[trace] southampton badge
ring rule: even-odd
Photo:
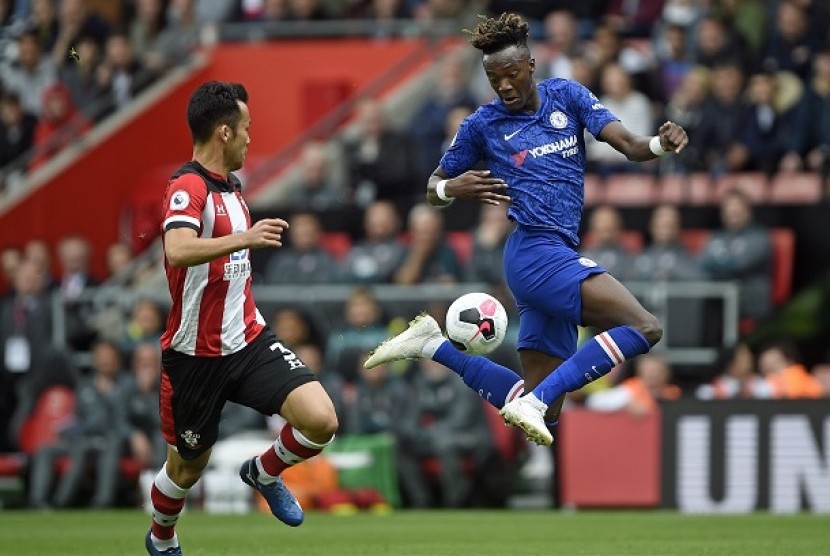
[[[563,112],[559,111],[555,111],[550,114],[549,120],[552,126],[556,129],[564,129],[568,124],[568,118]]]
[[[180,435],[181,437],[189,448],[194,449],[199,446],[198,442],[200,438],[200,434],[194,432],[190,430],[186,430]]]

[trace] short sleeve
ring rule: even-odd
[[[613,121],[618,121],[618,118],[600,102],[597,97],[584,86],[576,82],[572,82],[570,88],[571,108],[585,128],[596,138],[607,124]]]
[[[475,167],[476,164],[484,158],[484,151],[482,141],[482,136],[478,131],[472,117],[467,117],[462,122],[452,142],[440,160],[440,167],[451,177],[455,177]]]
[[[164,204],[163,233],[171,229],[181,227],[187,227],[199,232],[202,224],[202,212],[205,206],[207,198],[207,188],[202,178],[195,174],[185,174],[170,181],[165,195]]]

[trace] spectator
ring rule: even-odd
[[[99,97],[105,98],[113,107],[113,111],[123,108],[131,102],[138,93],[149,85],[153,78],[153,74],[145,69],[140,61],[136,59],[126,35],[118,33],[114,33],[107,39],[104,60],[96,69],[96,83]]]
[[[106,253],[107,277],[109,279],[122,277],[133,261],[132,250],[128,244],[120,242],[116,242],[109,246]]]
[[[102,48],[111,31],[107,22],[95,12],[88,9],[84,0],[61,0],[59,7],[58,35],[52,49],[52,63],[59,68],[70,60],[68,55],[70,48],[78,43],[81,36],[91,36]]]
[[[90,269],[91,246],[87,240],[78,236],[71,236],[63,239],[58,245],[58,255],[60,266],[59,289],[64,302],[67,337],[70,346],[76,349],[88,349],[97,334],[91,326],[91,319],[94,311],[92,298],[81,299],[82,294],[89,288],[97,286],[97,281],[91,276]]]
[[[159,395],[161,371],[161,353],[157,343],[142,343],[135,347],[131,361],[132,379],[127,395],[125,411],[128,430],[129,455],[139,463],[143,469],[154,469],[161,466],[166,458],[166,443],[161,432],[161,424],[159,410]]]
[[[163,331],[164,317],[162,309],[155,301],[148,299],[139,299],[134,303],[131,313],[120,340],[119,347],[125,354],[130,354],[142,344],[159,342]]]
[[[76,141],[91,128],[90,123],[85,117],[78,112],[72,100],[70,91],[64,83],[55,83],[47,88],[43,94],[43,107],[42,116],[36,128],[34,142],[37,151],[29,167],[36,170],[65,147]]]
[[[676,91],[681,87],[686,76],[693,66],[688,46],[687,27],[675,24],[663,26],[655,48],[658,61],[657,71],[659,83],[659,98],[666,100],[672,98]]]
[[[324,143],[317,141],[313,141],[306,144],[303,148],[299,164],[299,172],[294,178],[290,178],[284,185],[288,193],[284,203],[286,207],[293,210],[324,211],[329,210],[342,206],[346,200],[343,185],[344,175],[334,155]]]
[[[650,226],[651,244],[640,254],[634,259],[634,267],[635,279],[651,281],[693,280],[703,276],[693,255],[683,246],[680,240],[681,228],[681,214],[677,207],[673,205],[664,204],[656,207],[651,214]]]
[[[314,21],[323,20],[328,18],[325,8],[321,4],[320,0],[287,0],[290,10],[290,19],[297,21]]]
[[[184,63],[199,43],[200,26],[198,20],[195,7],[195,0],[171,0],[167,10],[165,27],[158,36],[144,57],[148,70],[159,71]]]
[[[375,347],[389,337],[388,331],[383,321],[383,313],[380,305],[372,293],[367,289],[361,287],[354,290],[346,301],[345,310],[345,325],[331,334],[326,345],[326,367],[342,375],[347,381],[353,379],[352,372],[356,366],[359,355]]]
[[[241,16],[243,20],[252,22],[259,21],[281,21],[288,20],[290,16],[290,12],[287,0],[243,0],[241,3]]]
[[[768,34],[767,24],[770,1],[762,0],[716,0],[709,5],[708,11],[709,15],[719,20],[730,22],[732,27],[739,36],[742,42],[747,45],[749,53],[755,57],[759,53]]]
[[[101,47],[92,36],[81,36],[75,46],[78,55],[78,59],[61,67],[59,72],[61,81],[69,87],[74,104],[80,108],[86,116],[93,119],[101,116],[96,103],[100,92],[97,80],[97,71],[101,61]]]
[[[646,135],[653,132],[654,124],[649,100],[645,95],[634,89],[630,76],[621,66],[612,63],[605,66],[601,75],[601,86],[603,94],[598,101],[604,105],[614,114],[635,134]],[[606,176],[612,173],[643,170],[641,164],[628,161],[626,157],[607,143],[598,140],[589,134],[586,142],[587,158],[594,164],[601,175]]]
[[[591,246],[581,250],[581,254],[604,268],[611,274],[621,280],[629,279],[633,267],[631,254],[623,247],[620,238],[622,231],[622,221],[619,212],[609,205],[596,207],[591,214],[588,225],[588,233]]]
[[[72,423],[63,431],[59,440],[41,448],[34,454],[30,479],[29,506],[33,508],[47,508],[56,458],[67,455],[70,459],[70,466],[60,480],[52,502],[57,508],[65,507],[72,503],[79,489],[87,467],[86,459],[94,454],[96,478],[94,495],[90,502],[91,507],[100,508],[110,507],[114,500],[118,474],[118,462],[121,455],[128,429],[124,411],[126,397],[130,390],[130,381],[126,374],[121,372],[122,366],[120,352],[115,344],[100,341],[93,349],[93,375],[80,381],[76,389],[75,402],[75,417]]]
[[[5,90],[17,94],[21,101],[25,112],[38,116],[44,113],[45,106],[43,100],[48,89],[55,84],[57,77],[55,67],[49,59],[42,55],[36,32],[28,31],[21,34],[18,40],[18,56],[16,61],[7,62],[0,67],[0,79]]]
[[[791,118],[790,112],[780,110],[776,102],[777,83],[775,74],[767,73],[759,73],[750,78],[748,94],[750,103],[747,115],[747,119],[743,125],[742,142],[747,151],[746,156],[748,160],[746,165],[746,169],[762,171],[769,175],[774,174],[778,167],[785,148],[783,138],[790,132]]]
[[[445,243],[443,236],[443,215],[436,209],[424,203],[413,206],[409,214],[409,225],[410,239],[405,258],[394,278],[395,283],[403,285],[411,285],[416,283],[431,282],[453,283],[459,280],[461,275],[460,266],[454,250]]]
[[[29,18],[29,28],[33,30],[37,37],[41,52],[46,53],[51,52],[58,37],[58,23],[54,0],[30,0],[30,4],[31,12]]]
[[[727,26],[725,22],[711,16],[706,16],[697,24],[696,39],[697,50],[695,56],[695,63],[710,68],[730,62],[745,68],[751,67],[747,59],[743,42],[741,38],[733,33]]]
[[[545,17],[544,21],[545,41],[534,48],[536,55],[538,76],[543,79],[550,78],[573,79],[572,67],[572,59],[581,55],[582,51],[579,41],[577,23],[573,12],[566,10],[558,10],[552,12]]]
[[[431,360],[425,359],[417,362],[418,368],[405,411],[399,416],[400,426],[398,439],[399,455],[397,465],[402,489],[410,505],[417,508],[429,507],[433,504],[430,487],[423,466],[424,461],[433,458],[438,459],[439,475],[439,491],[443,507],[458,507],[465,503],[472,484],[471,477],[464,472],[462,465],[465,459],[469,457],[480,463],[492,449],[492,441],[483,413],[481,400],[458,380],[449,369]]]
[[[45,275],[43,269],[33,262],[25,259],[18,264],[13,277],[12,293],[0,302],[0,449],[9,449],[11,443],[7,437],[10,423],[19,401],[19,391],[22,383],[31,380],[33,376],[47,369],[40,369],[37,364],[38,357],[42,352],[42,346],[49,346],[52,342],[52,319],[51,302],[45,290]]]
[[[480,209],[479,224],[474,232],[472,256],[470,261],[469,280],[483,282],[493,286],[504,284],[502,257],[505,244],[513,226],[506,213],[507,205],[495,205],[483,204]]]
[[[31,114],[24,112],[19,95],[12,92],[0,96],[0,167],[4,167],[25,153],[33,146],[35,129],[37,125],[37,119]]]
[[[586,407],[598,411],[618,411],[625,410],[634,415],[644,415],[651,414],[657,410],[658,402],[677,400],[680,396],[680,389],[676,386],[671,384],[672,372],[670,366],[661,356],[654,354],[646,354],[638,357],[635,361],[636,368],[634,377],[625,380],[617,386],[590,395],[586,400]]]
[[[441,151],[442,153],[446,151],[452,143],[464,119],[470,115],[473,111],[469,106],[460,105],[453,108],[448,112],[444,127],[444,139],[441,146]],[[481,163],[478,164],[482,168]]]
[[[413,161],[419,183],[427,180],[436,166],[436,161],[440,160],[443,149],[447,118],[450,111],[458,106],[476,107],[477,103],[469,89],[470,76],[464,59],[457,55],[448,55],[440,61],[435,82],[427,99],[413,115],[409,125],[416,152],[417,159]]]
[[[322,247],[321,240],[322,232],[319,219],[312,213],[297,213],[289,219],[289,246],[274,252],[267,266],[265,274],[266,282],[272,284],[325,284],[335,282],[337,277],[336,263],[330,254]]]
[[[709,92],[711,76],[709,70],[699,66],[689,71],[685,76],[681,85],[669,99],[662,121],[672,121],[683,127],[691,137],[696,137],[703,124],[703,107]],[[676,166],[678,170],[687,172],[692,171],[699,171],[705,169],[702,150],[706,146],[693,140],[683,151],[670,158],[661,160],[661,164],[667,163]]]
[[[764,397],[761,393],[766,390],[764,380],[756,373],[755,358],[750,347],[746,343],[740,342],[731,348],[723,350],[714,366],[719,373],[711,383],[700,385],[695,392],[696,397],[703,400]]]
[[[343,271],[346,281],[352,283],[389,283],[395,271],[400,265],[405,255],[405,249],[398,239],[400,228],[400,221],[394,205],[388,201],[376,201],[368,206],[364,214],[364,226],[365,238],[350,249],[343,263]]]
[[[24,260],[34,263],[43,274],[44,286],[45,291],[51,289],[54,285],[51,262],[52,258],[49,246],[44,240],[33,238],[26,242],[23,249],[23,256]]]
[[[805,9],[795,1],[783,0],[778,5],[775,27],[768,39],[763,57],[763,64],[766,69],[780,71],[791,71],[804,80],[809,77],[813,56],[820,46],[820,42],[818,36],[812,32]]]
[[[635,2],[631,2],[624,0],[609,0],[604,20],[622,35],[629,37],[648,37],[651,30],[660,17],[663,8],[664,0],[639,0]]]
[[[813,376],[809,372],[800,361],[800,357],[794,345],[785,341],[780,341],[771,344],[762,349],[759,355],[759,368],[767,384],[769,396],[773,398],[795,399],[810,398],[820,398],[824,393],[821,383]]]
[[[309,316],[299,309],[290,306],[277,310],[272,320],[272,326],[278,338],[284,342],[287,346],[292,347],[310,343],[318,344],[318,334]]]
[[[751,203],[748,197],[737,188],[727,192],[722,199],[720,209],[723,228],[719,231],[714,232],[702,249],[699,260],[702,270],[713,280],[737,280],[739,285],[739,312],[742,317],[756,319],[766,316],[771,309],[772,248],[768,230],[757,225],[753,220]]]
[[[15,247],[8,247],[0,250],[0,280],[4,285],[9,287],[13,284],[15,274],[18,268],[23,261],[23,256],[21,250]],[[5,295],[5,290],[1,295]]]
[[[156,41],[165,27],[166,21],[163,0],[135,0],[135,14],[128,26],[128,33],[131,50],[143,57],[151,51]],[[145,64],[147,60],[142,60]]]
[[[369,354],[365,352],[359,359],[355,372],[357,379],[347,407],[347,417],[344,421],[350,434],[376,434],[385,433],[397,435],[401,427],[401,416],[405,414],[412,397],[406,384],[399,376],[390,373],[388,365],[384,364],[369,370],[363,368],[362,363]]]
[[[716,66],[712,73],[712,88],[711,95],[704,104],[702,110],[702,121],[695,137],[689,136],[698,151],[702,153],[704,166],[717,175],[730,171],[739,171],[746,165],[748,157],[746,149],[741,145],[740,141],[748,110],[742,95],[744,76],[740,67],[732,63],[727,63]]]
[[[358,104],[354,132],[344,140],[343,147],[350,187],[355,204],[363,208],[374,200],[390,200],[401,208],[407,208],[415,199],[423,196],[423,185],[414,179],[413,163],[410,143],[404,135],[388,127],[383,114],[382,105],[375,99],[365,99]]]
[[[823,173],[826,178],[830,173],[830,50],[825,50],[816,55],[814,62],[814,77],[807,85],[805,93],[796,108],[795,122],[787,146],[788,153],[781,159],[781,169],[785,171],[795,171],[806,169]]]

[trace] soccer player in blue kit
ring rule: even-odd
[[[427,196],[431,205],[446,206],[456,198],[492,203],[510,202],[508,217],[517,223],[504,248],[504,276],[519,309],[519,353],[525,383],[518,374],[483,357],[465,355],[444,338],[437,322],[427,314],[415,318],[404,332],[380,345],[363,364],[368,368],[396,359],[431,358],[458,373],[465,383],[499,409],[506,423],[521,427],[534,442],[549,446],[564,395],[609,372],[612,367],[649,350],[662,336],[661,325],[624,286],[593,261],[577,254],[578,232],[584,201],[585,129],[634,161],[645,161],[683,149],[689,140],[683,128],[667,121],[653,137],[634,135],[581,84],[566,79],[548,79],[537,84],[533,78],[535,63],[527,46],[528,24],[518,15],[508,13],[481,21],[471,33],[470,44],[483,52],[483,68],[498,98],[467,117],[429,180]],[[577,325],[581,324],[604,330],[577,351]],[[483,160],[490,170],[470,170]]]

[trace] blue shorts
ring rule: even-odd
[[[503,257],[505,279],[517,303],[520,320],[518,349],[533,349],[565,360],[575,353],[577,345],[577,325],[581,324],[581,284],[588,276],[608,272],[591,260],[580,256],[562,236],[550,230],[534,229],[517,225],[507,241]]]

